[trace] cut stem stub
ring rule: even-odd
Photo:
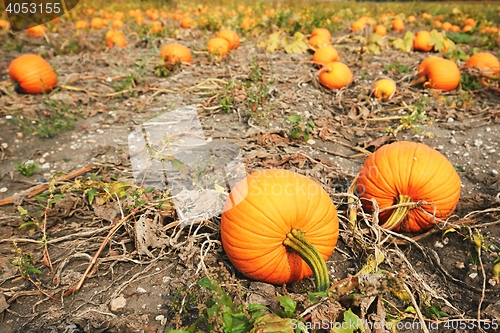
[[[414,206],[408,205],[403,205],[405,206],[400,206],[394,209],[389,217],[383,225],[382,223],[382,228],[389,230],[392,230],[398,226],[404,219],[407,215],[410,210],[414,208]],[[397,198],[396,204],[407,204],[413,201],[410,196],[400,194]]]

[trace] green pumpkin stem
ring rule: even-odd
[[[283,244],[297,253],[309,266],[313,272],[315,279],[317,291],[325,291],[328,289],[330,282],[326,264],[323,258],[316,248],[306,239],[304,233],[297,229],[294,228],[287,234],[287,238],[283,242]]]
[[[394,209],[390,216],[387,220],[381,227],[388,230],[392,230],[400,224],[407,215],[410,210],[415,207],[408,205],[404,205],[406,206],[401,206]],[[410,203],[413,201],[411,197],[404,195],[400,194],[397,199],[397,204],[401,204]]]

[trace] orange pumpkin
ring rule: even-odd
[[[27,28],[27,32],[28,36],[37,37],[41,37],[48,32],[44,25],[39,25],[37,26],[32,27],[28,29]]]
[[[233,50],[239,47],[240,43],[240,39],[238,35],[235,31],[231,30],[222,30],[218,33],[217,37],[222,38],[228,41],[230,50]]]
[[[473,55],[465,62],[464,67],[469,68],[478,68],[482,72],[496,72],[500,71],[500,65],[499,61],[496,56],[491,53],[487,52],[480,52]]]
[[[438,90],[449,91],[455,89],[460,83],[460,71],[457,65],[453,61],[446,59],[435,57],[431,57],[422,62],[418,69],[418,78],[410,83],[411,86],[422,82],[425,88],[430,88]]]
[[[325,65],[319,72],[319,80],[321,84],[328,88],[333,89],[340,89],[348,85],[352,82],[353,78],[352,72],[348,66],[343,63],[339,62],[333,62]]]
[[[339,57],[337,50],[331,45],[326,46],[318,48],[315,52],[312,58],[312,62],[313,61],[320,64],[325,64],[338,61]]]
[[[183,18],[180,22],[180,24],[181,28],[186,29],[191,28],[194,24],[194,22],[192,18],[188,16],[187,17],[183,17]]]
[[[392,29],[395,31],[403,31],[405,30],[405,26],[404,21],[400,18],[396,18],[395,20],[394,18],[392,25]]]
[[[387,32],[386,26],[378,24],[380,25],[376,25],[374,29],[374,33],[376,33],[381,36],[386,36]]]
[[[92,28],[93,29],[99,29],[103,28],[106,24],[106,23],[102,18],[98,17],[93,17],[90,24]]]
[[[0,31],[7,30],[10,28],[10,22],[4,19],[0,19]]]
[[[383,146],[365,160],[358,177],[356,184],[356,189],[366,212],[374,210],[372,200],[376,201],[380,209],[379,220],[383,227],[391,230],[407,232],[423,232],[438,224],[438,219],[447,219],[454,211],[459,199],[461,186],[460,179],[454,167],[442,154],[422,143],[406,142],[402,141]],[[392,210],[381,211],[395,204],[401,204],[415,202],[416,205],[402,206]]]
[[[392,79],[386,78],[376,81],[373,85],[372,92],[375,98],[381,99],[382,98],[390,99],[394,94],[396,90],[396,85],[395,83]]]
[[[329,30],[325,28],[315,28],[311,33],[311,37],[316,36],[316,35],[323,36],[327,39],[330,40],[331,38],[331,34]]]
[[[174,63],[183,62],[190,63],[192,59],[192,55],[190,49],[183,45],[175,43],[171,43],[166,45],[161,49],[160,54],[161,59],[164,59],[168,63]]]
[[[221,219],[220,229],[223,248],[234,267],[251,279],[279,285],[295,282],[314,274],[316,279],[317,290],[326,290],[329,286],[329,276],[324,262],[334,250],[338,237],[338,218],[335,207],[326,191],[317,183],[306,177],[290,171],[281,169],[273,169],[254,172],[238,183],[232,190],[225,204]]]
[[[120,29],[124,24],[124,22],[118,19],[115,19],[112,23],[112,28],[115,29]]]
[[[122,47],[120,48],[125,48],[127,44],[125,37],[122,31],[118,30],[110,30],[108,31],[107,31],[105,36],[106,38],[106,45],[111,48],[112,47],[116,45]]]
[[[207,45],[207,49],[209,53],[220,56],[224,56],[228,54],[229,50],[229,45],[228,41],[223,38],[217,37],[209,40]]]
[[[453,25],[449,22],[444,22],[442,25],[442,29],[445,31],[450,31],[452,26]]]
[[[89,24],[86,21],[82,20],[77,20],[79,21],[75,22],[75,29],[78,30],[82,30],[87,29],[89,28]]]
[[[419,51],[428,52],[432,50],[434,45],[430,45],[431,38],[431,34],[428,30],[423,30],[418,32],[415,36],[413,40],[413,47],[415,51]]]
[[[30,94],[36,94],[49,91],[57,85],[58,79],[56,73],[48,62],[40,56],[33,54],[26,54],[20,56],[12,61],[9,67],[9,73],[10,77],[15,84],[17,89],[22,92]]]
[[[308,42],[310,46],[315,47],[319,47],[319,48],[331,45],[331,39],[324,35],[315,35],[310,37]]]
[[[160,21],[153,21],[150,25],[151,33],[156,34],[160,32],[164,29],[164,27]]]

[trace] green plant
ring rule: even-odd
[[[309,136],[313,133],[315,126],[314,122],[312,120],[308,120],[300,115],[293,115],[286,118],[292,125],[290,132],[290,136],[294,139],[296,139],[302,136],[304,141],[309,141]]]
[[[44,112],[41,116],[37,116],[33,119],[28,119],[21,115],[16,115],[9,121],[17,125],[24,134],[36,135],[42,138],[47,138],[52,137],[63,131],[72,129],[74,124],[77,120],[79,113],[73,114],[70,110],[70,106],[63,101],[59,101],[48,99],[41,101],[49,111]]]
[[[32,161],[28,161],[24,163],[21,163],[16,161],[15,163],[14,161],[15,169],[16,171],[27,177],[28,177],[41,170],[41,167],[34,162]]]
[[[402,73],[400,74],[406,73],[406,74],[410,73],[410,70],[409,66],[404,65],[398,62],[390,64],[384,66],[384,71],[387,73],[392,72],[397,74]]]
[[[42,274],[42,271],[34,267],[32,263],[35,259],[33,254],[23,252],[17,245],[14,241],[14,248],[12,251],[16,254],[16,258],[9,260],[9,264],[16,266],[20,274],[22,279],[29,279],[31,274]]]
[[[467,73],[465,73],[461,75],[461,81],[460,79],[462,89],[468,91],[473,91],[481,89],[483,87],[481,83],[477,80],[477,78]]]
[[[231,78],[224,87],[222,92],[220,96],[219,105],[222,109],[228,113],[232,112],[231,111],[231,107],[233,104],[233,96],[235,87],[235,83]]]
[[[120,81],[116,82],[113,87],[115,91],[120,92],[126,90],[130,90],[136,87],[137,86],[137,82],[134,74],[130,74]],[[137,91],[131,91],[131,96],[134,97],[138,97],[138,94],[139,95]]]
[[[426,108],[429,98],[423,97],[416,102],[414,106],[409,107],[410,114],[405,115],[400,118],[400,125],[395,129],[388,127],[385,131],[395,136],[401,131],[408,129],[412,129],[416,132],[420,131],[420,127],[419,123],[427,121],[427,116],[425,110],[425,106]]]
[[[247,95],[246,103],[247,105],[247,112],[251,118],[255,120],[260,125],[267,125],[269,122],[269,116],[275,104],[270,103],[266,103],[269,96],[270,88],[274,81],[272,77],[266,80],[262,73],[262,69],[259,64],[256,57],[254,56],[251,63],[250,68],[249,80],[246,82],[245,87]]]

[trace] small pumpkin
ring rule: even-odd
[[[217,37],[216,37],[209,40],[207,45],[207,49],[209,53],[220,56],[225,56],[228,54],[229,50],[229,44],[227,40],[223,38]]]
[[[0,31],[7,30],[10,28],[10,23],[9,21],[4,19],[0,19]]]
[[[115,19],[112,23],[112,28],[115,29],[120,29],[122,26],[123,28],[124,22],[119,19]]]
[[[386,36],[387,34],[387,30],[385,26],[380,24],[378,25],[376,25],[374,29],[374,33],[376,33],[381,36]]]
[[[405,30],[405,26],[404,21],[400,18],[395,18],[392,23],[392,29],[395,31],[403,31]]]
[[[51,66],[46,60],[39,56],[34,54],[26,54],[18,57],[11,62],[8,70],[10,78],[14,81],[18,90],[25,93],[32,94],[36,94],[49,91],[57,85],[58,80],[57,75]]]
[[[328,45],[328,46],[321,47],[317,49],[313,55],[312,60],[314,62],[325,65],[325,64],[338,61],[339,60],[339,56],[337,51],[332,45]]]
[[[373,209],[372,199],[376,201],[380,209],[379,220],[383,227],[390,230],[409,232],[422,232],[428,230],[438,223],[436,219],[446,220],[453,212],[459,200],[461,187],[460,178],[452,164],[438,151],[422,143],[408,142],[402,141],[382,146],[366,159],[361,169],[356,182],[356,189],[365,211],[370,213]],[[412,203],[416,204],[383,211],[384,209],[396,204]]]
[[[194,22],[192,18],[188,16],[185,17],[184,16],[180,22],[180,24],[181,28],[186,29],[191,28],[194,24]]]
[[[314,35],[309,38],[308,42],[310,46],[315,47],[321,48],[326,46],[331,45],[331,39],[324,35]]]
[[[393,96],[396,90],[396,85],[394,81],[392,79],[388,78],[384,78],[377,81],[373,84],[372,92],[375,98],[382,99],[382,98],[389,99]]]
[[[150,25],[151,32],[152,34],[156,34],[162,31],[164,28],[163,24],[159,21],[153,21]]]
[[[181,62],[190,63],[192,60],[192,55],[190,49],[185,46],[181,44],[176,43],[172,43],[166,45],[161,49],[160,54],[161,59],[164,59],[166,63],[176,63]]]
[[[469,68],[476,68],[483,72],[496,72],[500,71],[500,63],[496,56],[491,53],[487,52],[480,52],[473,55],[465,62],[464,67]]]
[[[98,17],[93,17],[90,23],[92,29],[102,29],[106,24],[104,20],[102,18]]]
[[[84,20],[77,20],[79,21],[75,22],[75,30],[82,30],[87,29],[89,28],[89,24]]]
[[[426,30],[422,30],[417,33],[414,37],[413,42],[413,47],[415,51],[419,51],[428,52],[432,50],[434,45],[430,45],[431,38],[431,34],[430,32]]]
[[[41,37],[48,32],[44,25],[39,25],[27,29],[27,35],[33,37]]]
[[[447,21],[448,22],[445,22],[443,23],[441,28],[445,31],[450,31],[452,26],[452,24],[451,23]]]
[[[271,169],[254,172],[236,184],[232,190],[225,204],[221,219],[220,229],[223,248],[234,267],[251,279],[279,285],[295,282],[314,274],[318,291],[325,291],[329,286],[329,278],[325,262],[335,248],[338,237],[338,216],[334,205],[328,194],[319,184],[308,178],[291,171],[280,169]]]
[[[365,20],[361,20],[359,19],[355,21],[351,24],[351,31],[355,32],[364,30],[367,24],[366,24]]]
[[[353,80],[353,76],[351,71],[349,67],[343,63],[339,62],[333,62],[325,65],[319,72],[319,80],[321,84],[328,88],[333,89],[340,89],[350,84]]]
[[[106,45],[111,48],[111,47],[118,46],[122,48],[125,48],[127,44],[125,37],[123,32],[119,30],[111,30],[107,31],[105,36],[106,40]]]
[[[316,35],[323,36],[327,39],[330,40],[331,38],[331,34],[329,30],[325,28],[314,28],[312,32],[311,33],[311,37],[316,36]]]
[[[222,38],[228,41],[230,50],[233,50],[239,47],[240,43],[240,39],[238,35],[235,31],[231,30],[222,30],[218,33],[217,37]]]

